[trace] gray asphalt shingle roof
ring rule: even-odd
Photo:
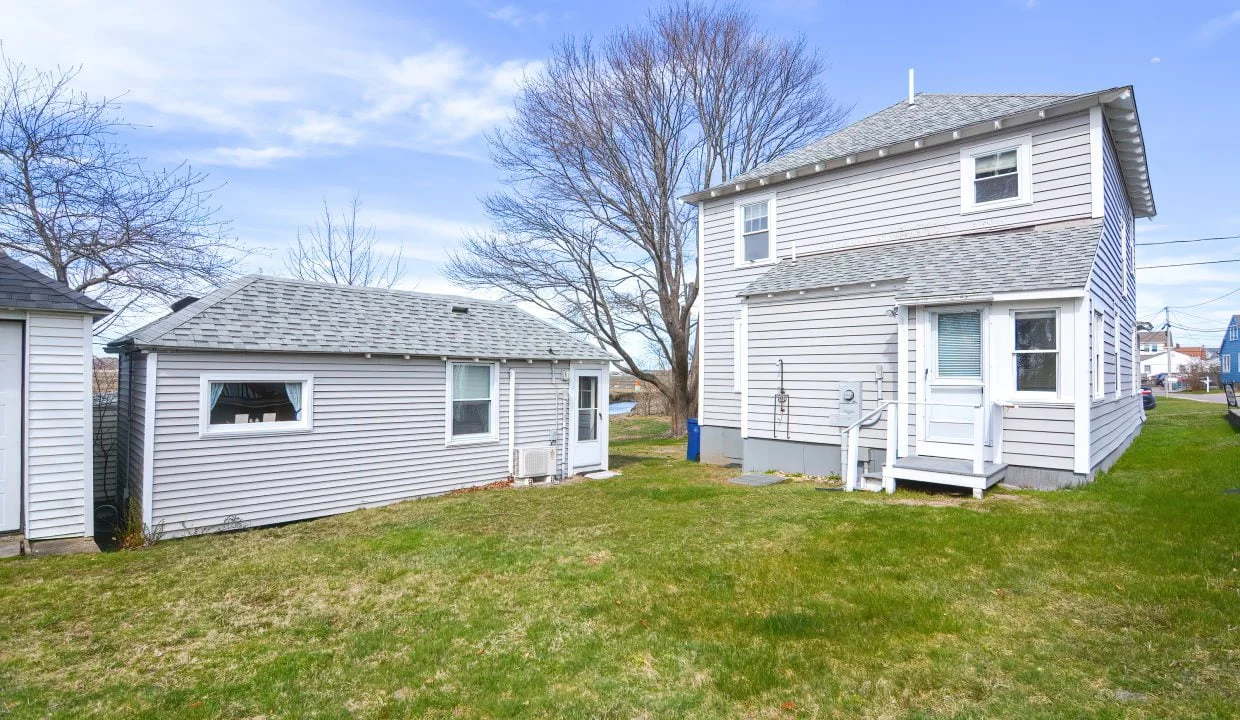
[[[933,94],[921,93],[912,107],[904,100],[843,128],[822,139],[756,167],[721,184],[727,185],[797,168],[807,164],[855,154],[1014,114],[1042,108],[1093,94]]]
[[[740,292],[747,296],[883,281],[905,281],[895,292],[897,301],[907,302],[945,297],[976,296],[1005,292],[1085,288],[1102,231],[1101,222],[1082,225],[979,235],[957,236],[835,251],[781,262]]]
[[[129,344],[139,348],[374,354],[532,359],[611,359],[605,352],[509,304],[462,297],[318,283],[262,276],[247,276],[108,345],[113,350]],[[468,308],[468,312],[456,312],[454,308]]]
[[[86,295],[44,275],[0,251],[0,308],[28,310],[44,310],[74,312],[95,315],[108,315],[111,310]]]

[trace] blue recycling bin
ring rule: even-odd
[[[700,460],[700,427],[697,418],[689,418],[687,421],[687,447],[686,460],[697,462]]]

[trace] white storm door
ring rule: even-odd
[[[602,444],[600,434],[603,408],[600,397],[601,372],[583,372],[574,375],[574,395],[572,425],[570,430],[573,443],[572,461],[574,468],[592,467],[602,465]]]
[[[21,512],[22,423],[23,330],[20,322],[0,321],[0,531],[20,530]]]
[[[923,347],[923,376],[927,406],[921,408],[917,449],[918,455],[972,459],[976,407],[985,402],[985,366],[984,313],[977,309],[946,309],[928,312],[927,344]]]

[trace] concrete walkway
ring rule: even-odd
[[[1171,398],[1183,399],[1226,405],[1226,396],[1224,392],[1220,391],[1207,394],[1173,393],[1169,394]],[[1162,399],[1167,396],[1162,393],[1155,390],[1155,395],[1156,399]]]

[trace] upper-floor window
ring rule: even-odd
[[[739,266],[772,262],[775,258],[775,237],[774,196],[768,196],[752,202],[736,204],[736,231],[735,264]]]
[[[1232,326],[1229,330],[1229,338],[1232,342],[1240,338],[1240,326]]]
[[[1030,170],[1031,136],[1017,138],[965,148],[961,152],[961,212],[969,212],[1028,203],[1031,197],[1031,174]]]

